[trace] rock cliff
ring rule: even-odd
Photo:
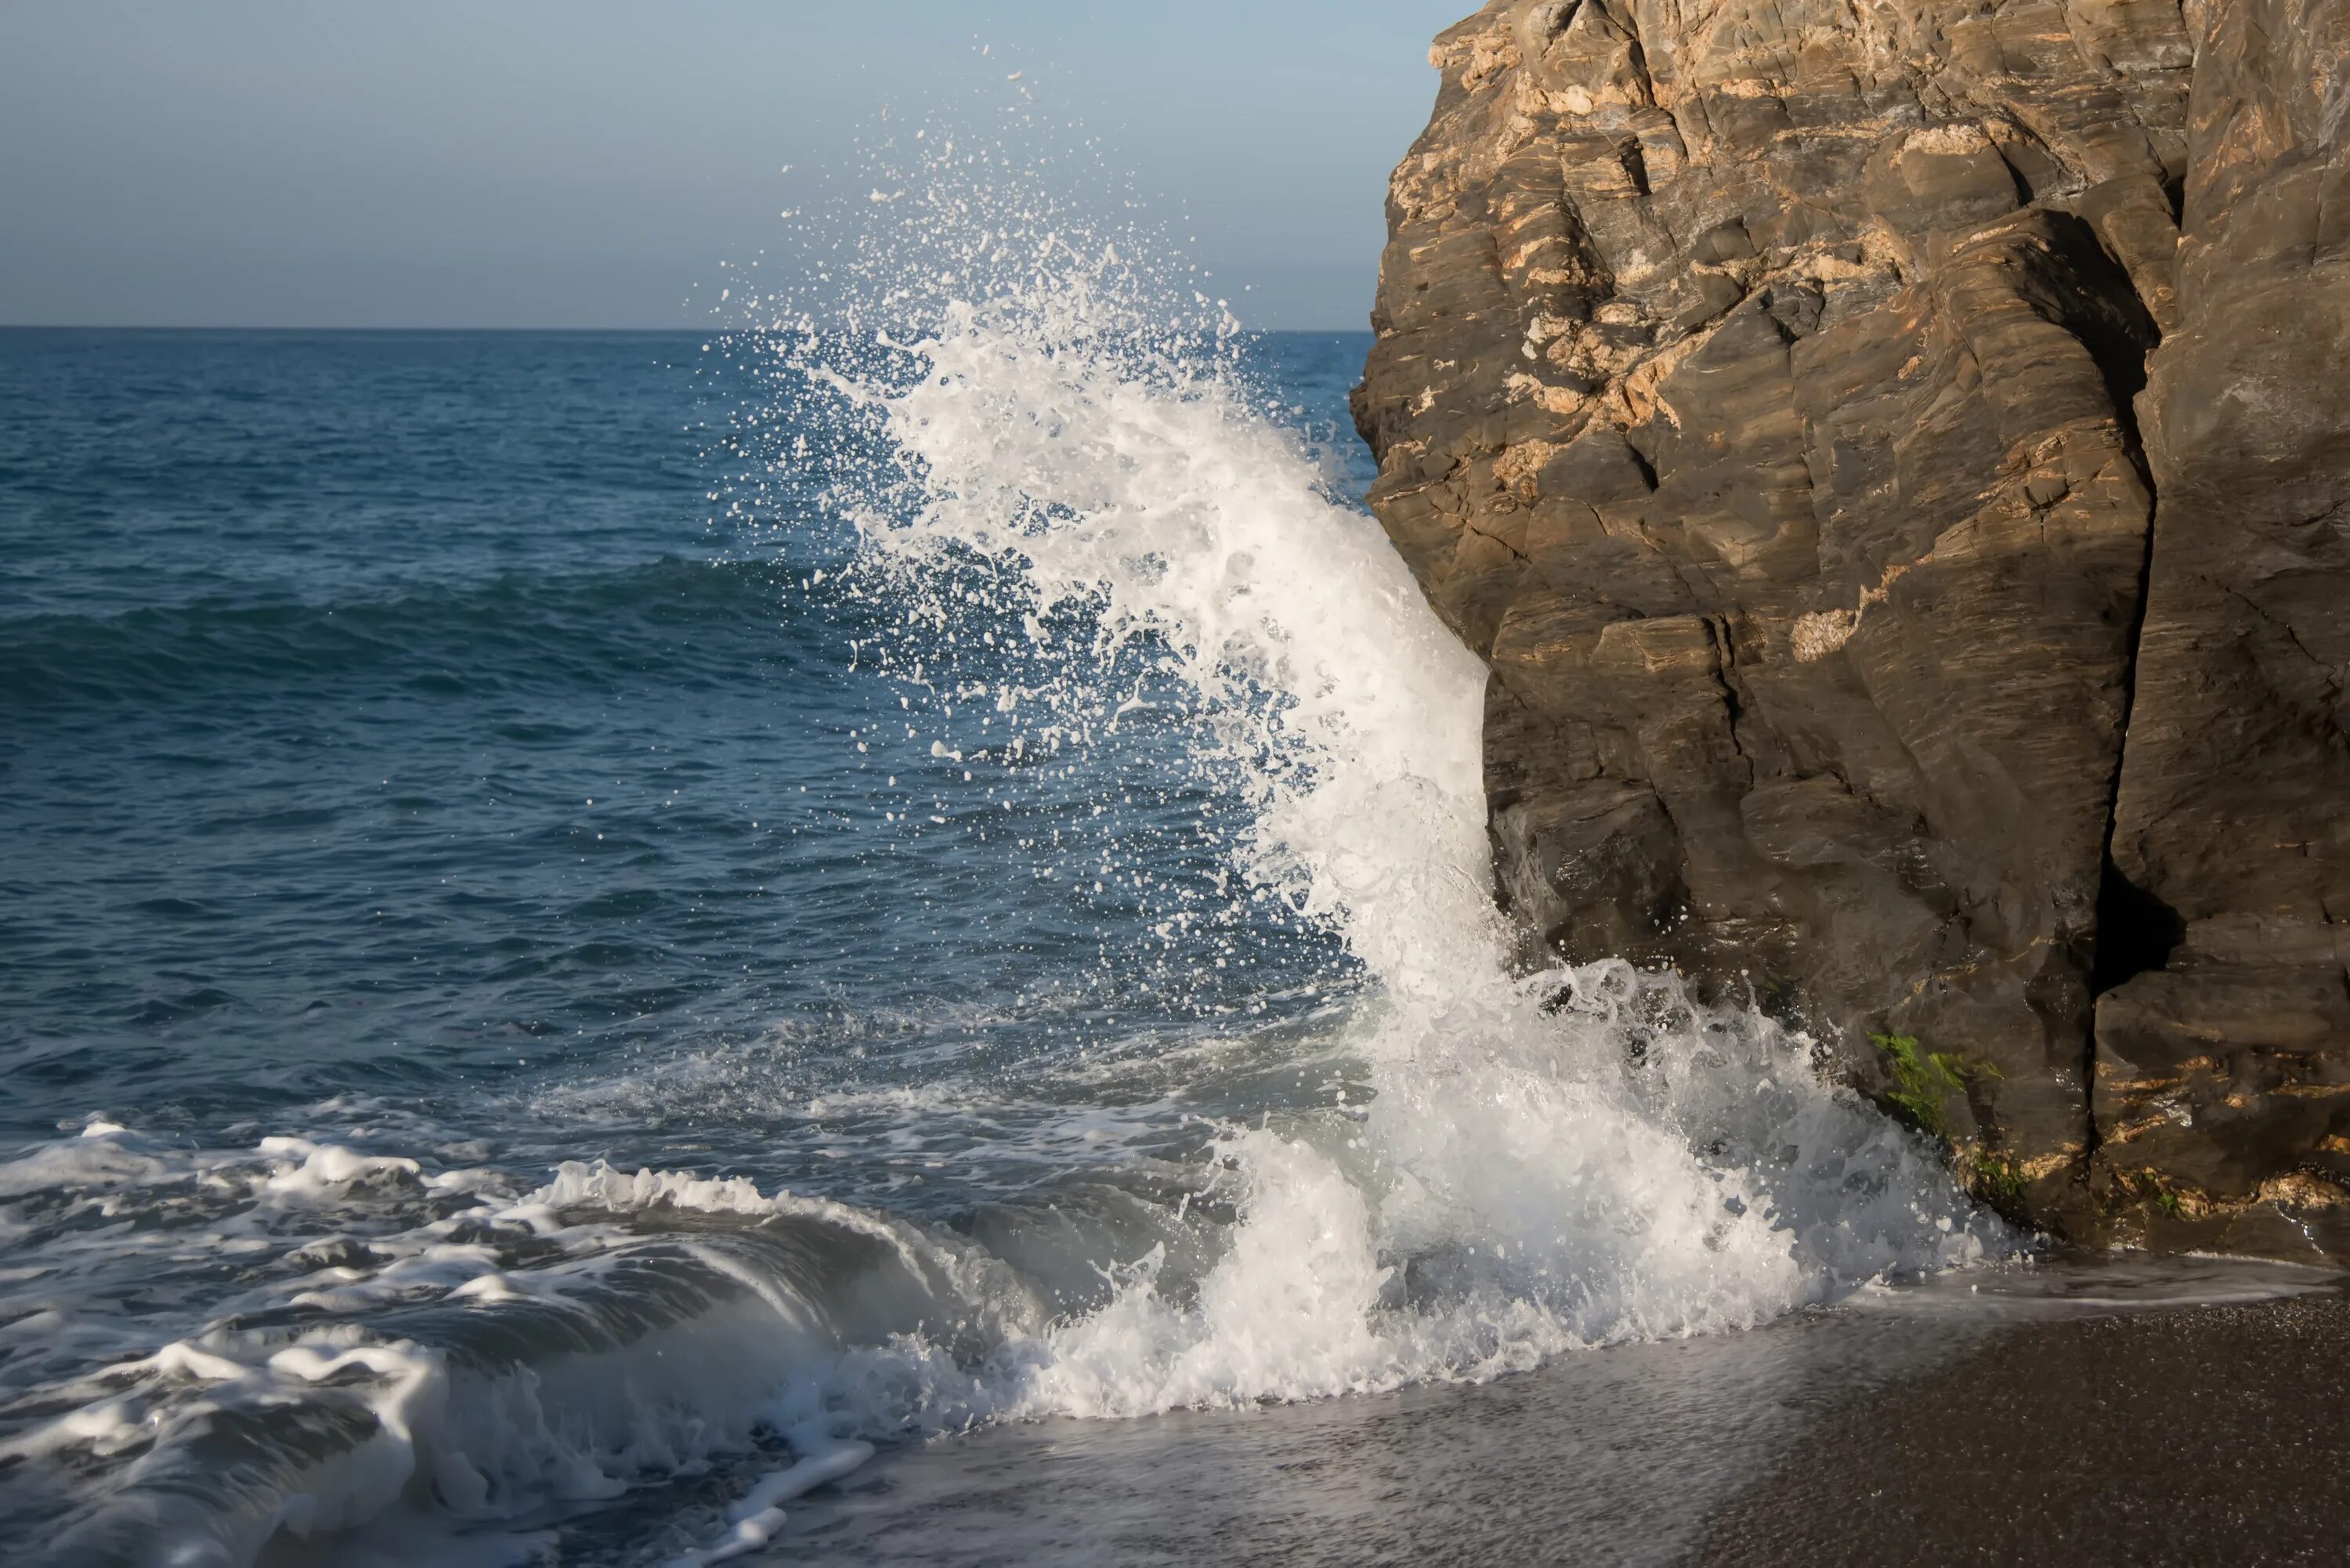
[[[1498,0],[1436,40],[1440,93],[1429,128],[1394,174],[1371,356],[1355,413],[1381,465],[1370,503],[1447,621],[1490,662],[1486,770],[1500,889],[1531,944],[1671,964],[1809,1023],[1859,1083],[1946,1134],[1981,1193],[2069,1234],[2350,1256],[2350,0]]]

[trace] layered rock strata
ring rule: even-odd
[[[2056,4],[1498,0],[1436,41],[1442,82],[1431,123],[1394,175],[1372,349],[1356,415],[1381,465],[1370,503],[1444,618],[1491,665],[1485,731],[1492,828],[1503,898],[1541,949],[1669,964],[1808,1023],[1866,1087],[1919,1099],[1878,1037],[1904,1036],[1946,1068],[1926,1104],[1985,1195],[2058,1230],[2270,1251],[2350,1250],[2350,0],[2078,0]]]

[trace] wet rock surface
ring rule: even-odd
[[[1381,464],[1370,503],[1443,616],[1490,663],[1486,765],[1499,887],[1534,943],[1581,960],[1615,952],[1677,966],[1808,1022],[1866,1088],[1918,1096],[1872,1036],[1904,1036],[1948,1069],[1925,1093],[1982,1193],[2058,1230],[2301,1255],[2350,1250],[2350,2],[1725,5],[1700,12],[1655,0],[1498,0],[1436,41],[1441,88],[1430,125],[1394,175],[1373,348],[1355,412]]]

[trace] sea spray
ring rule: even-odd
[[[1617,962],[1518,976],[1490,891],[1479,753],[1483,670],[1432,614],[1389,544],[1238,372],[1223,303],[1189,286],[1159,242],[1131,225],[1083,223],[1003,159],[923,135],[934,151],[889,177],[901,200],[864,229],[847,275],[885,286],[832,303],[841,331],[785,307],[746,347],[772,356],[785,385],[817,388],[881,460],[830,479],[831,510],[858,528],[858,577],[905,607],[902,635],[861,651],[915,688],[937,751],[998,763],[1093,735],[1144,705],[1178,711],[1189,739],[1181,763],[1245,806],[1214,888],[1228,918],[1263,898],[1339,937],[1369,978],[1347,1038],[1370,1075],[1368,1104],[1220,1135],[1208,1152],[1231,1176],[1235,1220],[1209,1272],[1170,1291],[1149,1258],[1126,1261],[1115,1301],[1023,1352],[1005,1409],[1100,1414],[1345,1392],[1522,1367],[1565,1347],[1749,1325],[1875,1277],[1962,1264],[2012,1244],[1910,1138],[1816,1075],[1811,1042],[1750,1009],[1699,1002],[1679,980]],[[1002,642],[1050,674],[1019,689],[963,684],[957,645]],[[973,733],[972,700],[1021,725]],[[1202,889],[1168,888],[1169,913],[1187,917]]]

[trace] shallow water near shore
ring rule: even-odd
[[[1659,1565],[1710,1559],[1715,1513],[1774,1473],[1803,1443],[1995,1344],[2060,1325],[2317,1297],[2339,1301],[2345,1281],[2335,1271],[2230,1259],[2055,1258],[1870,1289],[1837,1305],[1804,1311],[1744,1334],[1620,1345],[1492,1383],[1232,1412],[1181,1412],[1128,1424],[1045,1420],[892,1452],[800,1510],[789,1560],[827,1563],[1306,1563],[1561,1562]],[[1845,1561],[1880,1561],[1891,1543],[1856,1534]],[[2109,1463],[2092,1429],[2069,1462]],[[1883,1478],[1856,1473],[1841,1479],[1857,1495]],[[1976,1482],[1953,1473],[1939,1488],[1960,1492]],[[2245,1335],[2245,1355],[2267,1353],[2257,1333]],[[2248,1436],[2214,1433],[2214,1448]]]
[[[815,318],[769,296],[732,337],[6,334],[0,410],[0,710],[21,743],[5,760],[5,1159],[0,1161],[0,1534],[71,1563],[937,1561],[1199,1555],[1206,1522],[1233,1559],[1375,1557],[1461,1510],[1453,1543],[1586,1529],[1646,1562],[1831,1391],[1904,1375],[2016,1313],[2116,1310],[2116,1298],[2286,1289],[2272,1272],[2058,1271],[1958,1189],[1934,1149],[1821,1075],[1816,1042],[1762,1013],[1617,961],[1528,972],[1492,909],[1477,745],[1482,672],[1437,620],[1357,499],[1367,478],[1344,419],[1361,338],[1248,337],[1135,236],[1062,221],[969,151],[847,247],[866,315]]]

